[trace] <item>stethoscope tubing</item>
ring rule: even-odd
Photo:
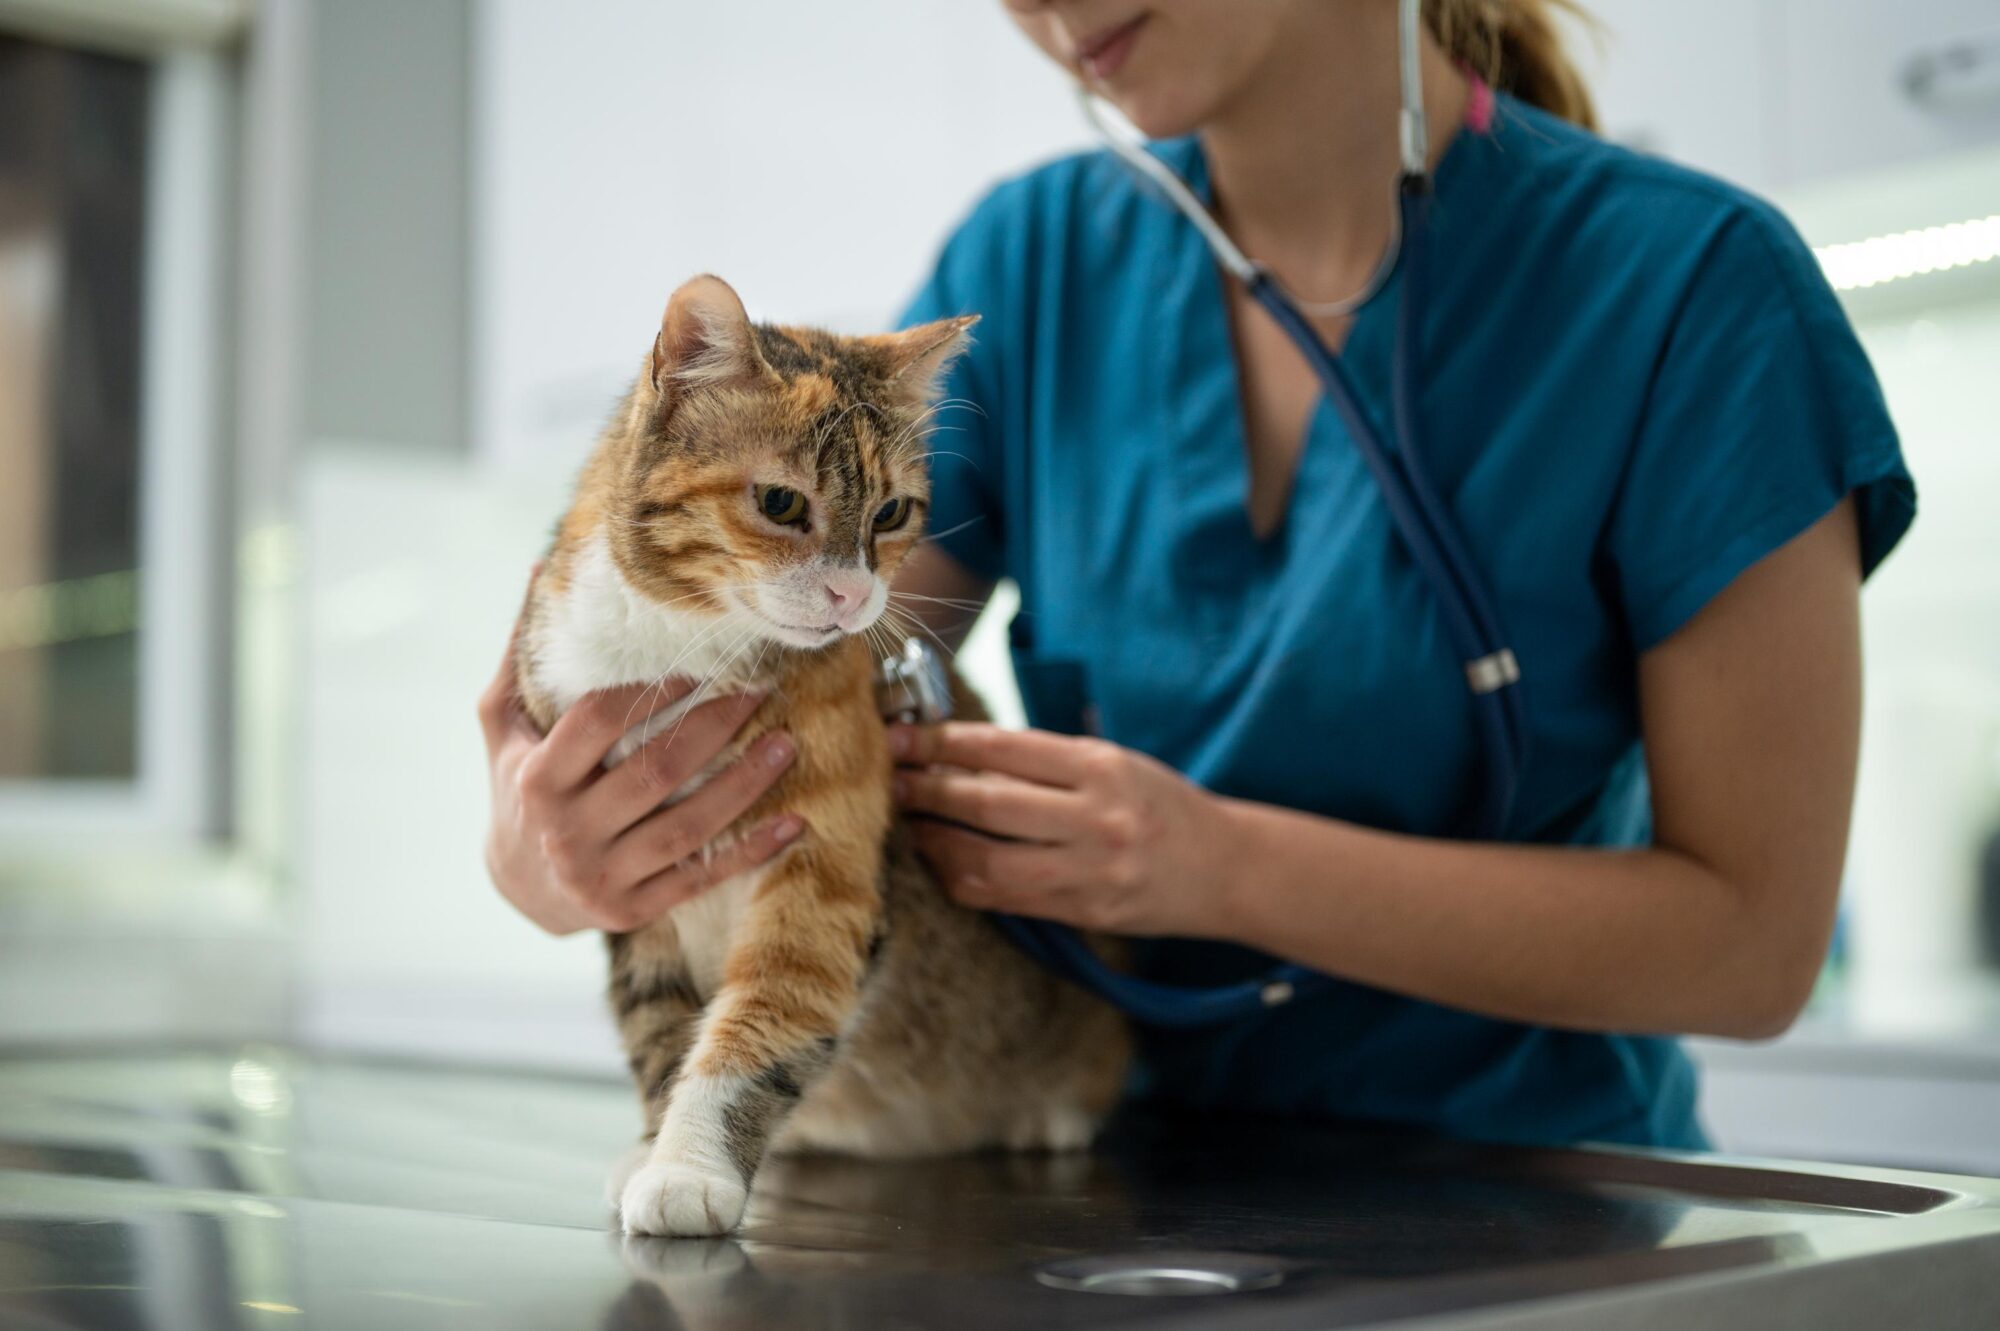
[[[1349,370],[1268,274],[1256,267],[1245,290],[1279,324],[1309,363],[1367,466],[1395,526],[1433,590],[1453,649],[1468,662],[1506,651],[1497,611],[1426,471],[1418,429],[1420,312],[1427,295],[1428,199],[1423,181],[1406,181],[1401,202],[1403,284],[1399,299],[1392,393],[1399,451],[1391,453],[1362,408]],[[1105,964],[1075,930],[1049,921],[1000,914],[995,920],[1017,947],[1039,964],[1086,987],[1143,1025],[1167,1028],[1207,1028],[1267,1011],[1328,986],[1332,978],[1303,966],[1287,963],[1256,979],[1210,988],[1163,984],[1116,971]],[[1517,679],[1502,687],[1471,694],[1482,742],[1483,792],[1471,823],[1475,837],[1501,837],[1510,819],[1526,754],[1527,719]]]
[[[1260,270],[1245,289],[1294,343],[1314,371],[1375,482],[1393,524],[1433,592],[1452,646],[1464,663],[1483,662],[1508,651],[1497,609],[1430,478],[1421,450],[1418,414],[1421,310],[1427,296],[1425,262],[1428,245],[1428,192],[1424,181],[1406,179],[1402,193],[1403,275],[1392,376],[1392,412],[1397,427],[1398,451],[1392,454],[1365,413],[1348,369],[1280,288]],[[1526,746],[1526,719],[1518,679],[1502,687],[1472,694],[1483,743],[1484,788],[1479,811],[1469,822],[1473,836],[1487,840],[1502,835],[1511,816]]]
[[[1448,637],[1463,666],[1481,742],[1482,787],[1469,827],[1475,839],[1501,839],[1513,818],[1530,732],[1519,670],[1495,602],[1427,469],[1419,416],[1422,316],[1428,297],[1430,179],[1421,91],[1418,0],[1402,0],[1399,17],[1402,100],[1399,131],[1403,168],[1389,249],[1360,292],[1339,302],[1307,303],[1292,297],[1269,271],[1245,255],[1177,174],[1135,142],[1128,142],[1103,119],[1086,91],[1085,113],[1117,156],[1156,187],[1202,236],[1216,260],[1281,328],[1311,366],[1378,488],[1393,525],[1432,590]],[[1050,921],[1001,914],[994,922],[1030,959],[1094,992],[1141,1024],[1170,1028],[1210,1027],[1264,1013],[1331,984],[1333,978],[1289,962],[1254,980],[1207,988],[1158,983],[1110,969],[1077,931]],[[1392,369],[1391,412],[1397,448],[1388,448],[1369,419],[1345,363],[1324,342],[1301,306],[1322,317],[1350,313],[1379,293],[1399,266],[1402,272]]]

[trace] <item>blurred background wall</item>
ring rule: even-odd
[[[1087,142],[1064,83],[1013,31],[996,0],[696,3],[679,0],[0,0],[0,1032],[13,1039],[289,1037],[352,1048],[616,1070],[593,938],[543,938],[496,899],[479,863],[487,797],[472,702],[496,664],[526,576],[596,427],[644,353],[667,292],[704,268],[733,281],[757,314],[865,331],[890,321],[955,221],[992,181]],[[2000,1170],[2000,888],[2000,388],[2000,13],[1989,0],[1598,0],[1601,33],[1578,34],[1611,134],[1773,194],[1823,253],[1883,375],[1923,494],[1923,518],[1867,594],[1869,720],[1843,931],[1812,1014],[1776,1046],[1702,1045],[1717,1135],[1730,1149]],[[1000,605],[968,652],[990,691],[1006,691]]]

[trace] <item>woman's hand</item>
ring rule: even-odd
[[[592,927],[621,933],[641,927],[715,883],[763,863],[799,835],[805,825],[793,815],[772,818],[719,847],[710,845],[778,779],[795,755],[790,739],[779,731],[764,735],[751,749],[684,800],[663,809],[661,803],[722,752],[762,699],[754,694],[710,699],[608,772],[602,763],[614,744],[647,712],[671,704],[695,688],[693,681],[672,680],[657,688],[638,685],[591,694],[569,709],[544,738],[519,704],[511,644],[477,708],[490,762],[492,816],[485,857],[494,883],[513,906],[549,933],[565,934]]]
[[[955,900],[967,906],[1052,919],[1095,931],[1133,935],[1211,936],[1220,932],[1214,921],[1226,908],[1232,827],[1227,804],[1146,755],[1103,741],[1036,731],[1008,731],[989,724],[949,722],[931,727],[892,726],[889,743],[900,764],[895,787],[901,807],[963,826],[916,818],[911,824],[921,851]]]

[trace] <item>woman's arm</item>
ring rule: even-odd
[[[1234,939],[1350,979],[1496,1017],[1567,1028],[1768,1037],[1791,1023],[1812,988],[1832,924],[1852,799],[1859,724],[1858,542],[1851,504],[1846,504],[1745,573],[1639,665],[1642,720],[1655,812],[1655,845],[1627,851],[1459,843],[1386,834],[1294,811],[1210,796],[1150,759],[1099,742],[961,726],[900,733],[901,748],[924,767],[903,774],[908,806],[1035,843],[1011,843],[935,823],[924,826],[922,846],[963,901],[1117,931]]]

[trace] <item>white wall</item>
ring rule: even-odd
[[[477,12],[475,437],[487,456],[507,463],[577,448],[636,369],[670,290],[696,271],[713,270],[737,286],[755,316],[865,330],[883,327],[919,283],[948,229],[994,179],[1086,141],[1063,77],[1014,31],[998,0],[801,0],[740,4],[663,4],[653,0],[491,0]]]
[[[1681,160],[1764,193],[2000,141],[2000,8],[1990,0],[1581,0],[1596,22],[1596,40],[1580,39],[1573,48],[1587,72],[1607,136]],[[1940,64],[1951,71],[1923,92],[1911,87],[1913,69]]]
[[[474,10],[473,450],[468,463],[380,447],[385,440],[310,438],[301,479],[306,573],[301,841],[304,1026],[308,1037],[341,1044],[619,1067],[599,998],[603,956],[594,936],[552,942],[514,915],[488,886],[480,858],[487,802],[472,703],[496,663],[529,566],[566,498],[571,472],[650,342],[665,296],[691,273],[711,268],[737,284],[756,315],[860,329],[883,327],[921,279],[948,230],[989,183],[1085,140],[1064,83],[1009,25],[998,1],[878,0],[698,5],[637,0],[489,0]]]

